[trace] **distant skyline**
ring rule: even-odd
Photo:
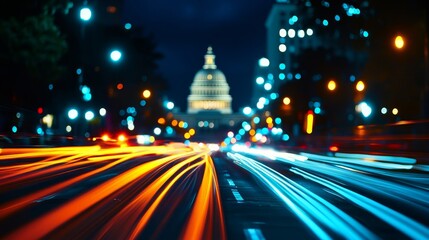
[[[240,107],[250,104],[253,82],[254,67],[258,59],[265,56],[266,41],[265,22],[274,1],[254,1],[238,0],[198,1],[194,0],[182,1],[172,1],[126,0],[124,8],[124,21],[128,21],[135,25],[142,26],[146,34],[152,35],[158,50],[165,56],[159,63],[159,71],[167,80],[169,84],[168,97],[185,113],[187,106],[186,99],[189,93],[189,89],[195,74],[204,65],[204,55],[209,45],[213,47],[218,68],[223,71],[231,88],[230,92],[233,98],[232,105],[234,111],[238,111]]]

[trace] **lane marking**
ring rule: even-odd
[[[228,184],[233,187],[237,187],[236,186],[233,180],[231,179],[227,179]]]
[[[240,203],[244,201],[244,200],[241,195],[238,191],[237,189],[231,189],[233,195],[239,204]]]
[[[265,240],[265,238],[262,233],[262,231],[258,228],[248,228],[243,230],[247,240]]]

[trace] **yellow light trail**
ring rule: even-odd
[[[7,206],[0,206],[0,218],[1,218],[29,204],[38,199],[52,194],[71,185],[102,172],[107,170],[125,161],[137,156],[145,154],[156,153],[155,151],[143,151],[143,148],[141,152],[133,153],[134,154],[129,153],[118,155],[99,157],[90,158],[87,160],[94,161],[95,158],[98,161],[117,159],[117,160],[107,165],[65,181],[57,184],[53,186],[43,189],[34,193],[21,198],[7,204]],[[120,148],[118,149],[109,149],[104,152],[107,154],[112,154],[114,153],[119,154],[126,149]],[[63,167],[68,165],[63,165],[60,169],[49,169],[44,172],[46,174],[59,170],[63,170]],[[84,162],[82,163],[75,163],[74,165],[76,166],[84,164],[88,164],[88,162]],[[34,176],[33,174],[29,174],[30,176],[35,177],[41,177],[41,174]],[[29,177],[25,176],[24,178],[26,179]],[[156,148],[152,149],[156,151]],[[73,159],[72,157],[67,159]],[[1,183],[5,185],[5,182]]]
[[[133,165],[127,169],[69,200],[69,201],[16,229],[5,238],[8,239],[37,239],[60,234],[82,228],[80,219],[84,216],[97,213],[102,217],[111,217],[101,228],[84,231],[79,234],[96,234],[100,239],[104,236],[133,239],[138,238],[147,225],[166,200],[166,196],[182,185],[189,178],[200,179],[195,200],[188,222],[183,225],[183,237],[226,239],[226,235],[216,175],[209,148],[195,144],[188,146],[181,144],[171,144],[164,146],[126,147],[109,148],[105,149],[98,146],[33,149],[26,148],[18,149],[0,149],[0,161],[4,163],[0,168],[0,179],[6,180],[0,182],[0,188],[13,190],[15,186],[27,186],[33,181],[39,181],[54,178],[64,172],[87,169],[87,171],[46,187],[8,201],[0,206],[0,219],[6,219],[16,213],[32,205],[39,200],[59,193],[76,185],[113,169],[117,169],[122,166],[128,161],[132,161]],[[116,211],[103,211],[108,200],[116,196],[122,196],[129,201]],[[179,205],[181,201],[186,201],[182,196],[178,196],[175,205]],[[136,191],[142,183],[146,186],[139,192]],[[163,218],[171,217],[170,213]],[[201,178],[196,176],[203,174]]]
[[[182,238],[185,239],[212,239],[214,233],[220,234],[215,239],[226,239],[226,232],[224,228],[224,218],[221,210],[219,190],[218,183],[213,183],[216,178],[213,163],[210,156],[206,155],[205,158],[206,162],[205,167],[204,177],[198,193],[197,198],[193,207],[192,212],[185,231]],[[220,226],[219,231],[214,231],[213,226]],[[219,219],[219,223],[215,224],[213,223],[214,219]],[[216,192],[216,198],[213,198],[212,192]]]

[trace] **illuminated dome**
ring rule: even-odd
[[[229,86],[222,71],[219,70],[215,64],[215,56],[212,51],[212,47],[208,47],[205,57],[205,63],[202,69],[197,72],[190,88],[191,93],[188,97],[188,113],[211,112],[216,111],[225,114],[232,114],[231,105],[232,98],[229,94]]]

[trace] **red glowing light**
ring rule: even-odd
[[[329,150],[333,152],[336,152],[340,149],[336,146],[331,146],[330,145]]]
[[[123,85],[122,83],[118,83],[116,87],[117,87],[118,90],[122,90],[124,86]]]
[[[127,141],[126,140],[126,136],[124,134],[120,134],[118,137],[118,141],[121,142]]]
[[[108,134],[104,134],[102,137],[103,142],[104,141],[106,141],[110,140],[110,138]]]

